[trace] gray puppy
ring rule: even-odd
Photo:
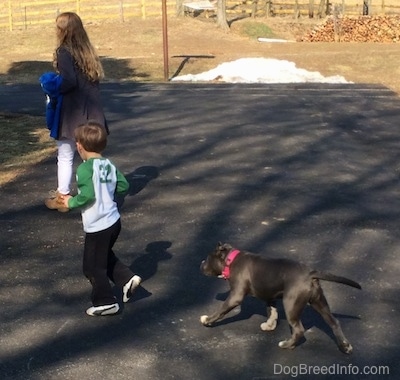
[[[261,324],[261,330],[266,331],[273,331],[277,325],[278,315],[274,300],[282,299],[287,320],[292,330],[292,334],[289,339],[279,342],[279,347],[293,349],[304,335],[304,329],[300,317],[307,304],[311,305],[323,318],[332,329],[337,341],[338,346],[341,351],[347,354],[352,353],[352,346],[345,337],[338,321],[332,314],[319,282],[319,280],[325,280],[340,283],[360,289],[362,288],[358,283],[347,278],[320,271],[313,270],[298,262],[286,259],[269,259],[248,252],[235,249],[229,244],[218,243],[217,247],[201,264],[201,272],[208,276],[215,276],[225,278],[230,284],[230,293],[228,297],[223,303],[220,310],[210,316],[204,315],[199,319],[204,326],[210,326],[224,316],[230,311],[241,303],[246,295],[254,296],[266,302],[269,310],[269,316],[267,321]]]

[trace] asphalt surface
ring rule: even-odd
[[[399,307],[400,199],[399,173],[400,137],[400,98],[388,89],[371,85],[331,85],[309,84],[267,85],[133,84],[104,84],[102,91],[111,133],[106,153],[128,177],[132,189],[121,206],[123,229],[115,248],[119,257],[144,279],[141,287],[118,316],[97,318],[84,315],[89,303],[90,286],[81,271],[83,235],[79,212],[62,213],[47,210],[42,202],[48,191],[55,187],[56,168],[54,156],[34,167],[30,173],[1,188],[0,218],[1,234],[0,306],[0,373],[2,379],[214,379],[353,379],[398,379],[400,375],[398,322],[400,318]],[[268,256],[298,259],[314,267],[351,278],[361,283],[362,291],[338,284],[322,283],[326,296],[355,352],[349,356],[339,352],[327,325],[310,309],[306,309],[302,319],[307,330],[305,341],[293,351],[281,350],[277,344],[291,333],[280,305],[280,323],[274,332],[264,332],[258,327],[265,319],[265,307],[261,301],[249,298],[214,328],[206,328],[200,324],[199,317],[214,311],[226,296],[228,288],[224,280],[205,277],[199,271],[200,263],[219,241]],[[0,112],[15,112],[42,115],[44,111],[43,96],[37,85],[0,86]],[[121,300],[120,289],[115,289],[116,295]]]

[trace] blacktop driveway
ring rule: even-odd
[[[81,272],[83,235],[79,212],[64,214],[47,210],[42,203],[47,191],[55,186],[55,158],[51,157],[15,182],[1,188],[0,221],[1,230],[0,311],[0,373],[2,379],[40,380],[45,379],[202,379],[326,379],[398,379],[400,375],[399,319],[400,225],[400,97],[386,88],[370,85],[289,84],[285,85],[245,84],[124,84],[104,84],[102,91],[111,131],[107,153],[127,176],[133,186],[122,207],[123,230],[115,249],[121,259],[143,277],[142,287],[119,315],[107,318],[95,318],[84,315],[89,303],[90,287]],[[199,316],[215,310],[226,296],[227,284],[224,280],[204,277],[199,272],[199,264],[218,241],[229,242],[236,247],[272,256],[282,256],[300,260],[314,267],[352,278],[363,285],[362,291],[337,284],[323,283],[329,303],[355,350],[349,357],[339,352],[327,327],[312,310],[305,310],[302,321],[307,329],[305,342],[291,352],[278,348],[277,343],[289,335],[288,325],[280,307],[281,320],[275,332],[262,332],[258,326],[265,320],[264,304],[251,298],[216,327],[206,328],[199,323]],[[0,112],[43,114],[43,96],[38,86],[20,85],[0,87]]]

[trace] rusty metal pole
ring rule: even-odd
[[[169,77],[168,56],[168,39],[167,18],[167,0],[162,0],[162,17],[163,39],[163,44],[164,66],[164,81],[168,81]]]

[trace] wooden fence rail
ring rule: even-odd
[[[7,0],[0,0],[0,29],[27,29],[33,26],[48,25],[54,23],[57,15],[62,12],[67,11],[77,12],[85,22],[112,21],[119,21],[123,22],[131,19],[138,18],[145,19],[149,17],[156,17],[161,16],[161,0],[54,0],[33,0],[29,1]],[[175,13],[176,4],[174,0],[167,0],[167,10],[169,14]]]
[[[48,25],[53,23],[58,13],[66,11],[73,11],[79,14],[85,22],[92,22],[113,20],[123,22],[137,18],[160,17],[162,10],[161,0],[0,0],[0,30],[28,29],[34,26]],[[339,7],[343,15],[382,14],[400,14],[400,0],[227,0],[227,13],[231,14],[235,13],[268,16],[292,15],[294,17],[324,17],[332,12],[333,8]],[[175,14],[177,9],[177,1],[187,1],[185,0],[167,0],[167,14]]]

